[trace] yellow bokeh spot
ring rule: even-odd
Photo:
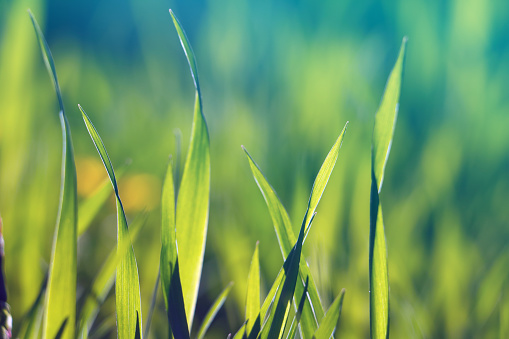
[[[137,211],[145,209],[151,210],[158,206],[161,194],[161,182],[159,178],[149,174],[137,174],[135,175],[127,176],[119,182],[119,191],[125,211]]]
[[[90,196],[107,177],[104,167],[101,161],[96,157],[76,157],[75,161],[76,165],[77,177],[77,183],[78,195],[85,197]]]

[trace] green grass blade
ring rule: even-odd
[[[304,222],[306,229],[306,236],[312,220],[319,202],[322,196],[331,174],[337,161],[337,160],[341,146],[348,123],[347,121],[341,133],[332,147],[325,159],[317,175],[313,184],[309,200]]]
[[[93,283],[90,292],[87,296],[81,310],[79,319],[78,338],[83,339],[87,337],[101,306],[106,299],[115,281],[115,272],[118,264],[130,247],[131,243],[128,239],[124,239],[124,242],[120,245],[120,249],[113,249],[109,254],[106,260],[102,266]],[[143,215],[135,218],[130,227],[130,240],[135,241],[140,233],[140,231],[145,224],[146,216],[144,213]]]
[[[243,324],[235,334],[233,337],[233,339],[240,339],[245,338],[246,328],[246,326],[247,322],[244,322]],[[228,337],[229,339],[231,336],[231,332]]]
[[[122,339],[134,337],[137,324],[142,332],[141,302],[138,270],[134,251],[130,243],[130,247],[120,261],[117,267],[115,288],[118,338]],[[117,215],[117,251],[122,243],[130,241],[129,231],[126,218],[120,198],[112,165],[110,161],[104,145],[97,131],[83,109],[79,106],[88,131],[106,169],[116,195]],[[141,316],[137,321],[136,312]]]
[[[160,259],[161,283],[166,310],[171,333],[178,339],[183,338],[189,338],[189,330],[186,315],[182,287],[180,277],[177,253],[176,233],[175,224],[175,188],[173,178],[173,173],[171,160],[168,165],[163,186],[162,195],[162,215],[161,238],[162,243]]]
[[[200,328],[198,332],[197,339],[203,339],[207,331],[214,319],[220,309],[224,303],[233,285],[233,282],[230,282],[224,290],[220,294],[211,307],[207,313]]]
[[[244,147],[243,148],[246,154],[255,180],[260,189],[265,200],[273,223],[282,253],[286,259],[297,240],[293,232],[288,214],[279,199],[275,191],[270,185],[258,166]],[[301,297],[304,287],[305,281],[309,279],[309,291],[302,315],[300,326],[303,333],[306,337],[311,337],[318,326],[317,320],[320,321],[324,314],[323,307],[320,300],[317,288],[306,261],[303,258],[300,262],[299,274],[300,278],[296,288],[296,295]],[[299,299],[295,304],[299,304]]]
[[[76,311],[77,240],[77,183],[72,141],[69,126],[65,114],[53,59],[47,43],[38,24],[30,11],[28,11],[38,39],[45,64],[55,89],[60,109],[59,115],[61,126],[63,143],[60,198],[59,207],[50,263],[48,288],[46,295],[44,328],[43,333],[43,338],[54,338],[60,329],[59,325],[66,321],[67,325],[60,335],[64,338],[72,338],[75,325]]]
[[[154,286],[152,294],[151,301],[146,321],[145,328],[144,337],[148,338],[150,330],[150,327],[152,320],[157,301],[157,296],[159,288],[160,278],[160,268],[159,266],[157,277]]]
[[[47,274],[42,283],[37,296],[35,300],[22,323],[21,328],[19,332],[13,336],[15,338],[36,339],[41,337],[41,328],[43,317],[44,310],[43,308],[45,297],[46,290],[47,286]]]
[[[194,115],[189,149],[185,163],[177,201],[176,223],[177,227],[177,240],[179,252],[180,270],[184,299],[189,329],[192,326],[202,268],[208,220],[210,185],[210,168],[209,135],[205,119],[202,110],[201,96],[195,59],[188,40],[182,27],[171,10],[169,10],[180,40],[188,60],[196,89]]]
[[[246,302],[246,333],[248,337],[252,330],[258,332],[260,328],[260,277],[259,254],[259,242],[257,242],[255,248],[250,267],[248,278],[248,284]]]
[[[343,302],[344,298],[345,290],[344,288],[340,293],[329,308],[313,337],[315,339],[329,339],[333,334],[338,323],[341,312]]]
[[[397,61],[389,77],[381,103],[375,117],[372,146],[372,162],[371,175],[372,179],[370,203],[370,231],[369,254],[370,298],[370,332],[371,338],[389,338],[389,294],[387,250],[382,213],[379,197],[383,181],[385,167],[390,150],[397,117],[406,42],[404,37]]]

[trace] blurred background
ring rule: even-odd
[[[56,100],[26,8],[30,8],[43,29],[53,54],[74,141],[80,199],[88,197],[106,176],[77,108],[81,103],[100,132],[116,169],[131,161],[119,185],[129,219],[147,209],[149,218],[134,246],[138,262],[145,318],[158,271],[160,244],[160,190],[168,156],[176,152],[175,130],[180,129],[184,154],[189,143],[194,91],[189,69],[167,9],[172,8],[184,27],[196,54],[211,142],[212,180],[208,238],[195,325],[199,324],[213,301],[230,280],[236,284],[208,334],[211,338],[224,338],[243,323],[248,269],[256,241],[260,241],[262,284],[266,292],[283,262],[266,205],[253,179],[240,145],[245,145],[279,195],[297,229],[303,217],[312,183],[322,162],[347,120],[349,125],[336,167],[303,250],[327,307],[342,288],[347,288],[337,338],[369,338],[368,236],[369,228],[370,146],[374,116],[404,35],[409,39],[398,120],[382,194],[389,259],[391,334],[394,338],[492,338],[509,336],[509,131],[509,1],[462,0],[450,1],[326,1],[286,0],[146,1],[94,0],[85,2],[5,0],[0,2],[0,212],[4,221],[7,281],[15,333],[37,295],[47,269],[56,218],[60,183],[61,137]],[[79,242],[78,296],[87,290],[116,240],[114,200],[109,201]],[[107,329],[100,337],[115,338],[114,298],[108,298],[95,325]],[[164,306],[160,292],[150,333],[153,338],[166,337]]]

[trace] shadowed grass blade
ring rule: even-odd
[[[176,235],[178,244],[180,267],[180,274],[189,329],[192,326],[202,268],[207,230],[209,207],[210,179],[210,170],[209,135],[205,119],[202,110],[201,94],[199,84],[195,58],[184,30],[171,10],[169,10],[190,67],[196,90],[193,122],[189,149],[185,163],[178,195],[176,219],[177,231]]]
[[[119,247],[119,249],[113,249],[108,256],[96,277],[91,288],[90,292],[86,298],[80,313],[78,334],[78,338],[86,338],[92,326],[101,306],[104,302],[115,280],[115,273],[117,265],[129,249],[132,241],[135,241],[139,234],[142,227],[145,223],[146,219],[146,215],[142,215],[141,217],[137,217],[132,223],[130,227],[130,239],[124,239],[124,241]]]
[[[163,292],[163,296],[166,308],[170,331],[177,339],[185,339],[189,338],[189,330],[186,316],[183,293],[180,278],[177,250],[175,222],[175,188],[173,178],[173,173],[171,161],[169,161],[162,191],[162,214],[161,237],[162,245],[160,259],[161,285]]]
[[[246,301],[246,333],[248,337],[252,330],[258,332],[260,328],[260,277],[259,254],[259,242],[257,242],[255,248],[250,267],[248,278],[248,285]]]
[[[105,167],[116,195],[117,215],[117,251],[122,249],[120,245],[125,242],[129,244],[129,248],[121,259],[117,267],[115,288],[118,338],[122,339],[134,337],[137,325],[142,332],[141,317],[141,302],[138,271],[135,255],[132,247],[126,218],[122,204],[118,193],[118,189],[113,168],[104,145],[97,131],[83,109],[79,106],[88,131]],[[137,314],[140,315],[138,319]]]
[[[224,290],[220,294],[211,307],[207,313],[200,328],[198,332],[197,339],[203,339],[207,331],[218,312],[224,303],[233,285],[233,282],[230,282]]]
[[[315,339],[329,339],[333,334],[335,330],[338,323],[341,312],[343,300],[344,300],[345,288],[340,293],[329,308],[313,337]]]
[[[40,45],[44,61],[55,89],[60,109],[59,115],[61,126],[63,143],[60,200],[49,271],[49,281],[46,295],[44,328],[43,333],[43,338],[53,338],[58,334],[64,338],[74,338],[76,311],[77,240],[77,183],[72,141],[69,126],[65,114],[53,59],[47,43],[38,24],[30,11],[29,12]],[[63,323],[67,324],[65,328],[58,327]]]
[[[297,240],[293,232],[288,214],[279,199],[275,191],[270,185],[257,165],[244,147],[242,147],[246,154],[255,180],[260,189],[265,200],[271,216],[283,256],[287,258],[293,246]],[[300,297],[304,289],[304,282],[309,279],[309,291],[302,315],[301,322],[301,329],[306,337],[311,337],[318,326],[317,321],[321,320],[324,314],[323,307],[319,297],[317,288],[311,275],[310,270],[304,259],[300,261],[300,267],[299,272],[300,278],[296,288],[296,295]],[[296,300],[296,304],[300,304],[300,300]]]
[[[375,116],[372,145],[372,160],[371,175],[372,179],[370,201],[370,223],[369,256],[370,298],[370,332],[371,338],[389,338],[389,294],[387,250],[382,213],[379,196],[382,186],[385,168],[390,150],[397,117],[406,42],[406,36],[403,40],[397,61],[389,77],[380,106]]]

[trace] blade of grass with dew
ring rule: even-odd
[[[329,339],[334,333],[340,317],[343,301],[344,299],[345,289],[343,289],[331,305],[325,315],[317,330],[313,336],[314,339]]]
[[[189,329],[192,327],[204,255],[208,221],[210,186],[210,167],[209,136],[206,122],[203,113],[201,95],[195,58],[185,32],[173,12],[169,10],[190,67],[195,86],[195,103],[190,145],[185,163],[177,201],[176,223],[177,227],[177,238],[180,266],[180,274]]]
[[[86,298],[80,313],[78,333],[78,338],[82,339],[86,338],[93,324],[101,306],[104,302],[115,281],[115,272],[118,264],[129,249],[132,241],[136,240],[147,219],[146,213],[137,216],[131,224],[130,229],[130,238],[126,238],[122,244],[117,248],[112,249],[96,277],[92,285],[90,292]]]
[[[203,339],[207,331],[214,319],[220,309],[224,303],[233,285],[233,282],[230,282],[224,290],[220,294],[215,301],[207,313],[200,328],[198,332],[197,339]]]
[[[110,186],[111,184],[109,179],[105,179],[97,189],[93,192],[91,196],[86,199],[79,204],[78,209],[80,212],[78,218],[78,238],[91,226],[93,220],[97,215],[108,199],[111,195],[111,190]],[[116,174],[118,179],[122,176],[125,171],[125,167],[118,169]]]
[[[175,220],[175,189],[173,179],[173,173],[171,161],[169,161],[163,185],[162,198],[161,250],[160,261],[161,285],[170,329],[170,333],[178,339],[184,338],[185,339],[189,338],[189,329],[187,321],[182,287],[180,278],[179,265],[177,250]]]
[[[116,270],[116,277],[115,288],[116,304],[117,326],[118,338],[122,339],[127,338],[133,338],[135,334],[136,326],[140,326],[140,331],[142,330],[141,301],[138,270],[135,256],[133,248],[132,248],[127,221],[119,194],[114,172],[113,167],[110,161],[105,147],[97,131],[91,122],[84,110],[79,106],[88,131],[101,158],[111,182],[116,196],[117,214],[117,250],[122,250],[121,245],[125,242],[129,243],[129,248],[121,259]],[[139,319],[135,317],[137,311],[140,316]]]
[[[257,241],[251,263],[248,276],[248,283],[246,301],[246,333],[248,337],[252,330],[258,332],[260,328],[260,276],[259,253],[259,241]]]
[[[38,24],[30,11],[29,12],[38,39],[45,64],[55,89],[60,111],[59,112],[63,142],[61,180],[61,185],[59,207],[50,263],[48,288],[47,288],[43,329],[43,338],[53,338],[58,334],[60,329],[58,326],[64,322],[67,324],[60,334],[63,338],[74,338],[74,333],[76,313],[77,250],[77,181],[72,142],[69,126],[64,112],[64,108],[53,59],[48,45]]]
[[[265,200],[271,216],[283,256],[286,258],[294,245],[290,244],[297,241],[293,232],[288,214],[279,199],[275,191],[270,185],[258,166],[244,147],[242,147],[246,154],[255,180],[260,189]],[[301,328],[305,335],[311,337],[318,326],[317,321],[322,319],[324,313],[323,308],[320,300],[317,288],[311,275],[310,270],[305,260],[300,260],[300,268],[299,272],[300,278],[300,282],[297,286],[297,295],[302,295],[304,282],[309,276],[309,290],[307,302],[305,304],[301,321]],[[298,300],[295,304],[299,304]]]
[[[382,186],[385,168],[390,150],[397,117],[406,42],[406,36],[402,43],[398,58],[387,82],[380,106],[375,116],[372,145],[371,187],[370,206],[369,266],[370,294],[370,332],[371,338],[383,339],[389,337],[389,294],[387,250],[382,213],[379,196]]]

